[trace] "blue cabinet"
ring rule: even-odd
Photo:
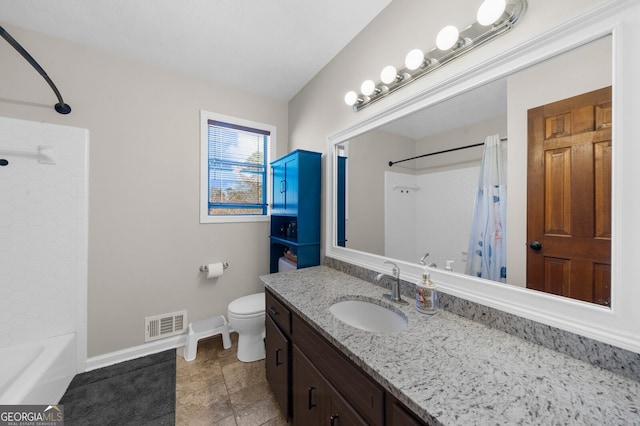
[[[298,190],[299,162],[298,155],[288,155],[271,163],[273,174],[273,187],[272,214],[285,214],[296,215],[298,207]]]
[[[303,268],[320,264],[321,196],[321,153],[302,150],[296,150],[271,163],[272,171],[272,192],[270,242],[270,272],[278,272],[278,260],[287,250],[297,257],[297,268]]]

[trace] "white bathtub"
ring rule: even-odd
[[[50,338],[17,346],[0,349],[0,405],[17,404],[57,404],[66,390],[76,371],[76,337],[75,333]]]

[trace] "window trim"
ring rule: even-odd
[[[216,223],[257,222],[270,221],[271,208],[270,201],[272,199],[271,176],[270,164],[272,160],[276,145],[277,135],[275,126],[202,110],[201,109],[200,114],[200,219],[200,224]],[[219,121],[242,127],[258,129],[270,132],[270,137],[267,152],[265,152],[267,168],[266,179],[265,183],[266,187],[266,195],[267,207],[266,214],[258,215],[239,215],[213,216],[209,215],[209,185],[208,178],[209,174],[208,147],[208,124],[209,120]]]

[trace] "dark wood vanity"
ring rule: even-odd
[[[293,425],[412,425],[422,425],[427,424],[417,417],[315,330],[303,319],[287,307],[286,303],[267,290],[266,295],[266,371],[267,379],[281,408]]]

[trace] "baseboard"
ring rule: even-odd
[[[85,367],[85,372],[105,367],[126,361],[161,352],[167,350],[185,347],[187,336],[184,334],[155,341],[134,347],[121,350],[93,357],[88,358]]]

